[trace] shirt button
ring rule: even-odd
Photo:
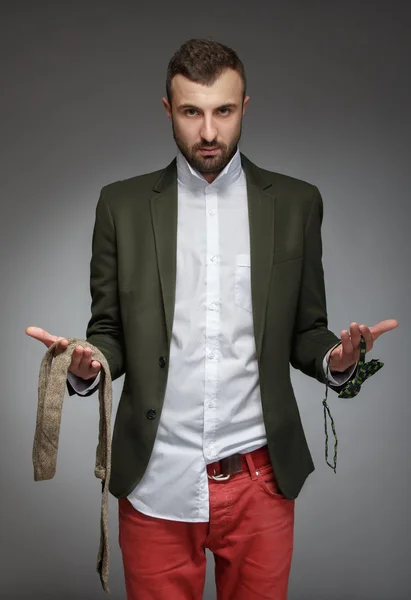
[[[148,419],[152,420],[156,418],[156,411],[155,409],[151,409],[147,411],[146,415]]]
[[[217,259],[218,258],[217,255],[212,256],[210,259],[212,262],[215,262]]]
[[[209,307],[210,310],[216,310],[217,308],[217,303],[214,302],[210,304]]]
[[[209,353],[208,356],[209,359],[213,359],[215,355],[213,354],[215,353]]]
[[[214,215],[216,211],[214,209],[210,209],[212,210],[209,210],[209,214],[213,216]]]

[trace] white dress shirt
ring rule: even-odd
[[[169,371],[163,407],[152,454],[145,473],[136,488],[128,495],[128,499],[137,510],[154,517],[185,522],[207,522],[209,518],[208,479],[206,465],[233,454],[252,451],[267,444],[261,401],[251,305],[250,252],[246,178],[241,165],[240,151],[238,147],[236,154],[210,185],[186,160],[179,150],[177,154],[178,200],[177,260],[175,309],[169,360]],[[99,384],[99,374],[91,385],[68,372],[68,379],[77,393],[83,394]],[[345,382],[354,370],[355,364],[348,374],[329,376],[330,382],[338,385]]]

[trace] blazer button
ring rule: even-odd
[[[166,361],[165,357],[160,357],[159,360],[159,365],[161,368],[165,368],[164,367],[166,363]]]
[[[148,419],[152,420],[156,418],[156,411],[155,409],[151,409],[147,411],[146,415]]]

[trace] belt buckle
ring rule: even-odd
[[[235,473],[242,472],[242,466],[241,455],[237,453],[221,460],[220,463],[223,470],[227,469],[228,473],[227,474],[221,473],[216,476],[216,469],[214,469],[214,475],[208,475],[209,479],[220,480],[227,480]]]
[[[216,475],[216,471],[214,468],[214,475],[209,475],[208,473],[208,478],[216,480],[226,480],[230,478],[231,476],[231,474],[227,474],[227,475],[222,474]]]

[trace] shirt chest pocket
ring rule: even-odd
[[[252,311],[251,286],[251,269],[250,254],[238,254],[236,258],[234,280],[234,301],[236,305],[251,313]]]

